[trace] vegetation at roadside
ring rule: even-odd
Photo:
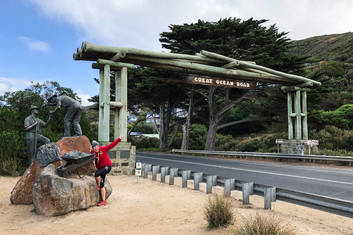
[[[289,227],[290,226],[282,225],[281,221],[277,218],[272,216],[265,216],[257,214],[256,216],[249,219],[246,219],[245,222],[238,227],[233,234],[236,235],[295,235],[295,234],[294,230]]]
[[[209,198],[208,203],[205,208],[205,218],[207,222],[209,230],[210,229],[212,229],[221,227],[225,227],[229,225],[233,222],[233,216],[232,207],[230,199],[229,199],[217,194],[214,195],[210,197]]]

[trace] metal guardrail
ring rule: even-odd
[[[343,212],[348,213],[351,215],[353,214],[353,201],[344,200],[330,197],[321,195],[304,192],[298,191],[279,188],[275,187],[275,198],[280,200],[287,199],[293,200],[295,201],[317,206],[324,208],[334,209],[334,210]],[[262,195],[265,197],[264,193],[266,188],[273,188],[273,186],[263,185],[254,183],[253,188],[253,193],[258,195]],[[234,188],[231,190],[242,190],[245,183],[249,183],[250,182],[235,180],[234,184]],[[225,186],[226,178],[217,178],[216,184],[220,186]],[[176,173],[177,176],[182,176],[182,172],[187,170],[183,169],[178,169]],[[203,176],[201,182],[206,182],[208,176],[202,173]],[[192,174],[190,170],[190,176],[194,175],[198,172],[192,172]],[[159,169],[164,167],[157,166],[158,170]],[[143,166],[143,171],[147,170]],[[152,164],[150,164],[150,168],[152,169]],[[170,172],[170,174],[174,174],[174,172]]]
[[[270,153],[248,152],[243,152],[221,151],[216,151],[194,150],[189,150],[173,149],[172,152],[177,153],[195,154],[214,155],[227,156],[250,157],[266,158],[281,159],[289,159],[312,160],[334,161],[341,162],[349,162],[351,166],[353,161],[353,157],[348,156],[348,157],[337,156],[321,155],[304,155],[276,153]]]

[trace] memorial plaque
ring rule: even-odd
[[[206,76],[190,75],[186,78],[186,83],[215,86],[220,86],[232,88],[245,89],[255,89],[256,85],[255,82],[236,80],[224,79]]]

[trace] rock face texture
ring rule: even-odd
[[[64,160],[60,160],[62,155],[75,150],[80,152],[89,153],[90,147],[90,143],[89,139],[85,136],[78,136],[76,137],[65,137],[58,141],[55,147],[55,143],[51,143],[47,146],[45,145],[41,146],[38,150],[38,154],[41,160],[42,166],[43,167],[51,162],[57,167],[64,164]],[[35,180],[40,171],[40,166],[37,160],[34,160],[17,183],[11,193],[10,200],[12,204],[32,204],[32,187]],[[95,167],[93,161],[92,161],[87,164],[82,166],[78,171],[80,175],[89,175],[94,173]],[[53,159],[59,159],[56,161],[52,162]]]
[[[32,187],[35,179],[39,173],[40,171],[40,167],[38,161],[35,159],[17,183],[11,193],[10,200],[12,204],[31,204],[32,202]]]
[[[99,201],[99,195],[94,177],[86,176],[80,179],[70,178],[64,178],[57,175],[55,166],[51,164],[41,170],[41,171],[37,177],[33,186],[32,195],[34,205],[36,213],[47,216],[54,216],[63,215],[76,210],[86,209],[92,206],[96,206]],[[107,180],[106,183],[106,198],[108,198],[112,192],[110,184]]]
[[[77,151],[85,153],[89,153],[91,145],[89,139],[85,136],[76,136],[74,137],[65,137],[60,140],[56,143],[60,150],[62,155],[64,155],[69,152],[73,151]],[[95,172],[95,167],[93,161],[83,166],[78,171],[80,175],[85,175],[85,174],[89,175]]]
[[[39,147],[37,154],[37,159],[40,166],[42,168],[48,165],[48,164],[62,160],[61,156],[61,152],[57,145],[54,143],[48,143],[50,144],[41,145],[43,146]]]

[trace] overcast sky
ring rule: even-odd
[[[318,35],[340,33],[353,31],[353,0],[222,0],[98,0],[1,0],[0,19],[0,94],[8,90],[22,89],[29,85],[31,81],[40,81],[53,80],[58,82],[63,86],[72,88],[81,95],[84,100],[98,93],[98,86],[92,79],[98,76],[97,71],[91,69],[89,62],[72,61],[72,55],[83,40],[104,45],[114,45],[122,47],[131,47],[149,50],[162,51],[158,39],[161,32],[168,31],[168,25],[195,22],[199,19],[210,21],[216,21],[221,18],[232,17],[240,18],[245,20],[251,17],[258,19],[269,19],[268,25],[276,24],[280,31],[289,32],[288,37],[296,40]]]

